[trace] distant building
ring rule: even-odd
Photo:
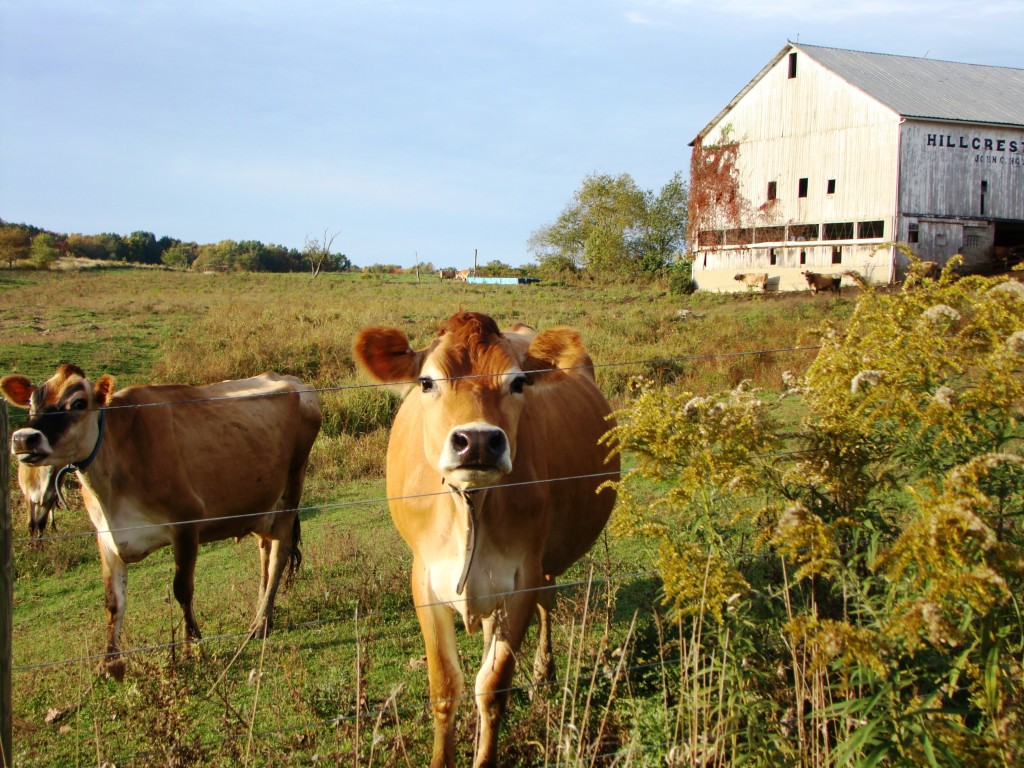
[[[989,272],[1024,252],[1024,70],[853,51],[788,43],[691,142],[690,239],[698,288],[723,291],[747,289],[734,275],[745,271],[769,273],[769,289],[807,288],[802,270],[836,275],[853,270],[872,282],[887,283],[903,278],[907,260],[892,243],[907,243],[920,259],[944,264],[953,254],[962,253],[967,269]]]

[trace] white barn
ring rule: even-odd
[[[835,275],[855,271],[873,283],[888,283],[902,279],[908,259],[894,243],[906,243],[920,259],[944,264],[954,254],[962,253],[967,269],[986,271],[1002,267],[1024,253],[1024,69],[984,66],[788,43],[692,141],[689,236],[695,281],[700,290],[748,290],[736,273],[768,273],[768,290],[807,289],[803,270]]]

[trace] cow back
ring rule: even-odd
[[[177,520],[230,517],[259,510],[270,511],[276,507],[291,473],[304,465],[321,423],[318,396],[292,377],[266,374],[249,379],[202,386],[164,385],[130,387],[113,394],[108,404],[103,477],[88,474],[89,490],[103,499],[103,507],[115,515],[122,504],[148,510],[151,515]],[[256,516],[231,520],[220,520],[201,527],[201,539],[205,542],[258,530],[268,522]]]

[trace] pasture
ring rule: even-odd
[[[196,612],[205,640],[186,648],[179,610],[170,591],[174,560],[166,548],[129,567],[127,612],[121,646],[132,651],[124,684],[97,679],[93,672],[104,643],[103,597],[92,531],[70,479],[71,510],[57,510],[58,528],[40,550],[27,547],[20,499],[15,498],[14,732],[16,765],[423,765],[430,751],[430,720],[422,643],[408,590],[409,555],[391,524],[383,491],[384,450],[397,397],[356,374],[350,342],[364,325],[395,325],[421,346],[459,308],[488,313],[503,327],[521,321],[538,328],[568,324],[578,329],[596,363],[597,382],[618,409],[637,396],[637,376],[649,386],[707,394],[748,382],[765,392],[780,423],[792,426],[802,412],[797,399],[780,400],[785,371],[801,375],[813,360],[821,321],[841,327],[853,310],[853,295],[675,296],[656,285],[483,286],[424,277],[421,281],[341,275],[209,275],[120,270],[88,273],[0,273],[0,372],[46,379],[59,362],[75,362],[91,377],[112,373],[119,385],[162,382],[204,383],[272,371],[294,374],[320,389],[325,422],[311,457],[302,513],[304,563],[292,588],[278,596],[275,632],[267,640],[241,645],[256,603],[257,557],[253,540],[204,545],[196,571]],[[686,678],[681,624],[662,608],[654,543],[609,534],[563,579],[556,611],[555,644],[559,683],[548,690],[532,691],[528,662],[517,676],[502,739],[501,761],[507,765],[728,764],[726,752],[680,751],[681,685],[699,686],[699,680]],[[474,726],[471,702],[460,707],[458,764],[471,762]],[[464,668],[474,668],[480,641],[459,629]],[[12,429],[22,416],[11,408]],[[532,654],[532,630],[523,652]]]

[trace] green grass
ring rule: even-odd
[[[578,327],[598,366],[597,380],[618,407],[628,400],[628,380],[639,373],[666,385],[704,393],[751,378],[758,386],[779,389],[783,370],[803,371],[814,352],[687,360],[671,358],[800,346],[824,315],[841,321],[851,306],[847,298],[671,296],[659,285],[486,286],[339,275],[208,275],[123,270],[85,273],[0,273],[0,372],[46,379],[60,361],[76,362],[91,376],[111,372],[121,385],[153,381],[205,382],[274,370],[296,373],[317,386],[341,389],[324,395],[325,429],[313,451],[304,504],[317,508],[303,515],[304,565],[293,587],[277,599],[276,631],[266,643],[249,643],[231,663],[255,608],[257,556],[253,540],[204,545],[196,572],[196,610],[206,641],[196,646],[133,654],[123,685],[94,678],[95,661],[76,661],[101,651],[105,624],[99,567],[88,521],[74,493],[71,511],[59,512],[60,535],[84,535],[49,542],[40,552],[15,544],[14,708],[16,765],[185,765],[294,764],[423,765],[431,747],[423,648],[408,589],[409,556],[383,504],[383,452],[395,399],[382,391],[344,388],[366,383],[354,369],[349,345],[360,326],[383,323],[403,328],[415,346],[425,346],[442,320],[460,308],[490,313],[502,326],[519,320],[540,328],[562,323]],[[650,673],[638,672],[610,699],[614,651],[625,642],[631,617],[637,611],[633,664],[647,663],[664,651],[655,622],[659,586],[649,574],[653,555],[636,542],[608,540],[562,580],[585,581],[590,570],[604,580],[588,598],[583,588],[567,589],[559,601],[556,649],[562,681],[529,702],[529,662],[521,666],[501,742],[507,764],[544,764],[562,738],[568,751],[596,738],[601,752],[621,748],[660,711]],[[123,648],[161,645],[181,639],[180,611],[169,592],[174,562],[167,548],[130,567]],[[471,758],[473,718],[468,700],[460,709],[460,765]],[[470,690],[482,643],[460,631],[460,645]],[[20,537],[25,534],[19,505],[14,514]],[[615,705],[602,719],[606,699]]]

